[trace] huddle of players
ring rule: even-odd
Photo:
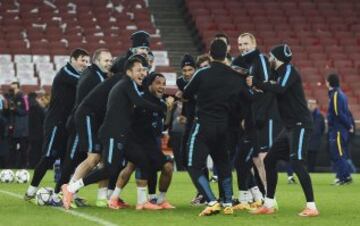
[[[210,47],[211,64],[196,71],[190,80],[186,79],[177,96],[184,100],[187,118],[184,161],[194,184],[208,204],[199,216],[206,216],[219,213],[224,206],[224,214],[232,214],[234,210],[248,209],[254,214],[272,214],[278,209],[274,198],[277,180],[276,163],[280,159],[289,161],[298,177],[306,197],[306,208],[298,215],[303,216],[315,216],[320,215],[315,205],[310,177],[302,164],[312,126],[311,117],[306,105],[301,79],[297,71],[290,63],[292,56],[290,48],[286,45],[280,45],[272,48],[269,60],[256,47],[255,37],[250,33],[240,35],[238,42],[241,55],[232,61],[229,55],[229,43],[226,36],[221,35],[215,38]],[[52,201],[56,205],[62,205],[66,208],[84,205],[84,200],[76,196],[76,191],[87,185],[99,182],[97,205],[117,209],[129,206],[119,197],[132,172],[136,170],[138,204],[135,209],[152,209],[175,208],[166,201],[166,192],[170,184],[172,172],[172,165],[167,157],[163,155],[160,149],[159,140],[163,125],[163,119],[171,109],[174,98],[169,98],[165,104],[161,99],[165,86],[165,78],[161,74],[153,73],[145,77],[147,60],[141,54],[150,58],[148,34],[142,31],[132,34],[133,46],[125,57],[118,58],[111,67],[111,53],[105,49],[96,50],[93,56],[93,64],[86,68],[86,59],[89,55],[85,50],[78,49],[73,52],[68,63],[56,75],[52,88],[52,98],[44,125],[45,138],[43,148],[43,156],[36,168],[31,183],[24,197],[27,201],[33,199],[41,180],[56,158],[61,158],[62,162],[61,177],[56,186]],[[215,197],[203,172],[208,154],[212,157],[218,173],[219,193],[219,201]],[[148,201],[146,188],[149,183],[153,194],[157,169],[162,171],[159,188],[160,194],[154,203]],[[239,204],[232,206],[232,181],[231,174],[233,164],[238,174],[239,196]],[[259,176],[258,187],[254,181],[254,171]],[[278,136],[279,122],[280,118],[284,126]],[[254,195],[255,203],[250,205],[250,193]],[[60,188],[63,192],[61,204],[59,196]],[[261,189],[266,196],[262,204]]]
[[[70,57],[70,62],[62,68],[55,77],[52,87],[52,97],[44,125],[45,138],[43,148],[43,155],[35,170],[31,183],[24,196],[24,200],[32,200],[44,175],[57,158],[61,158],[61,178],[57,182],[50,204],[56,206],[63,206],[67,209],[86,205],[85,200],[77,196],[77,191],[84,186],[99,182],[99,187],[96,205],[102,207],[108,207],[114,209],[129,207],[119,196],[132,174],[136,169],[137,197],[136,210],[149,209],[153,210],[174,208],[166,199],[166,192],[170,185],[173,170],[171,159],[163,154],[161,150],[160,140],[164,124],[164,120],[171,110],[175,98],[162,99],[165,90],[166,80],[162,74],[155,72],[149,73],[150,64],[153,60],[149,48],[149,34],[143,31],[139,31],[132,34],[132,47],[124,57],[119,57],[113,64],[110,51],[106,49],[99,49],[94,52],[91,66],[86,67],[85,60],[89,55],[85,50],[79,49],[74,50]],[[157,171],[161,171],[159,186],[160,193],[156,197]],[[155,200],[148,200],[147,187],[149,183],[149,192]]]
[[[311,179],[304,166],[304,154],[308,147],[308,142],[312,127],[312,119],[306,104],[301,78],[296,69],[291,65],[292,53],[288,45],[284,44],[273,47],[268,58],[256,48],[256,38],[250,32],[239,35],[238,44],[241,55],[232,60],[229,54],[230,47],[228,38],[222,34],[216,35],[210,46],[211,65],[198,69],[192,76],[185,73],[195,66],[192,58],[186,54],[183,60],[182,67],[184,75],[177,80],[179,91],[176,96],[183,99],[186,128],[184,138],[183,161],[197,190],[207,202],[206,207],[198,216],[207,216],[219,213],[222,209],[225,215],[233,214],[234,210],[248,210],[253,214],[274,214],[278,209],[275,197],[277,179],[276,163],[280,160],[289,161],[298,177],[306,198],[306,206],[298,215],[308,217],[319,216],[314,200]],[[206,172],[206,159],[210,155],[218,174],[219,194],[218,200],[211,190]],[[239,202],[233,205],[231,172],[233,167],[236,168],[239,192]]]

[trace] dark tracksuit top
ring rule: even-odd
[[[191,127],[194,119],[195,111],[195,107],[196,103],[193,97],[186,102],[183,103],[182,114],[183,115],[187,118],[187,128]],[[187,80],[183,77],[185,76],[181,76],[177,79],[176,83],[180,91],[181,90],[183,92],[186,86],[190,80]]]
[[[141,140],[145,142],[150,140],[154,141],[160,138],[162,134],[164,127],[163,123],[164,115],[162,112],[156,112],[146,109],[147,108],[136,107],[134,111],[131,128],[132,132]],[[165,102],[149,92],[149,91],[145,90],[143,96],[144,99],[150,102],[155,104],[160,105]]]
[[[217,199],[209,188],[208,183],[202,172],[209,154],[213,159],[218,171],[219,178],[225,178],[221,184],[223,190],[225,203],[231,202],[232,191],[230,182],[231,172],[231,166],[229,156],[227,149],[227,140],[229,120],[229,114],[231,110],[231,101],[240,94],[241,80],[241,76],[230,67],[220,62],[212,61],[210,66],[200,69],[195,73],[183,92],[183,99],[189,99],[195,97],[196,103],[195,119],[193,129],[188,144],[188,160],[187,164],[189,168],[189,172],[193,181],[209,202]]]
[[[63,67],[62,67],[55,77],[52,86],[51,93],[51,97],[49,107],[45,117],[44,125],[45,129],[51,128],[55,125],[60,124],[65,125],[66,121],[72,110],[74,106],[76,93],[76,88],[80,75],[71,65],[72,64],[68,63]]]
[[[89,93],[95,86],[102,82],[107,78],[107,74],[101,71],[97,65],[92,64],[83,72],[79,81],[77,85],[75,103],[71,113],[66,123],[66,127],[69,133],[69,136],[67,146],[68,152],[69,154],[74,153],[77,148],[78,144],[78,138],[77,133],[75,127],[74,116],[76,109],[81,102]]]
[[[101,146],[97,136],[98,130],[104,119],[106,110],[106,106],[108,101],[108,96],[110,91],[115,84],[121,80],[122,74],[118,73],[102,82],[92,89],[88,95],[82,100],[80,104],[77,108],[75,112],[75,121],[76,129],[79,135],[80,146],[80,150],[83,151],[93,152],[97,153],[101,151]]]
[[[98,85],[90,91],[90,92],[81,102],[76,112],[80,111],[90,113],[95,115],[96,121],[100,122],[100,124],[103,120],[105,116],[106,108],[108,100],[108,96],[110,91],[115,84],[121,80],[122,76],[122,74],[115,74],[115,75],[106,80]]]
[[[163,122],[164,118],[164,114],[160,112],[156,112],[140,107],[135,107],[131,128],[131,137],[140,145],[144,152],[148,157],[151,163],[151,168],[158,170],[166,163],[167,157],[162,153],[161,146],[161,137],[164,126]],[[143,98],[160,106],[163,101],[149,92],[148,90],[145,90]]]
[[[305,97],[301,78],[299,74],[295,68],[290,64],[283,64],[276,70],[277,78],[277,83],[269,82],[262,82],[256,81],[255,86],[265,91],[269,91],[277,94],[278,105],[281,118],[285,126],[290,128],[296,126],[300,126],[311,129],[313,125],[311,115],[307,107],[307,103]]]
[[[66,122],[75,104],[76,88],[79,78],[81,77],[79,73],[72,67],[70,63],[67,63],[57,74],[54,79],[52,86],[51,94],[51,98],[48,111],[45,116],[44,123],[44,135],[43,152],[46,157],[57,157],[63,154],[66,147],[67,132],[65,128]]]
[[[123,138],[129,130],[131,123],[134,110],[134,106],[147,108],[153,111],[158,112],[162,112],[166,111],[166,105],[157,105],[145,100],[144,99],[136,83],[128,76],[124,76],[111,90],[109,94],[106,112],[103,123],[100,128],[99,132],[99,136],[104,139],[110,138],[119,139]]]
[[[242,84],[240,88],[239,96],[234,97],[234,100],[231,101],[232,107],[229,116],[229,120],[228,139],[230,151],[230,159],[234,161],[236,157],[235,154],[240,154],[240,151],[248,153],[250,150],[244,149],[242,143],[250,143],[253,136],[255,126],[253,124],[251,109],[251,104],[254,96],[250,94],[249,89],[245,81],[242,77]],[[244,128],[241,127],[241,123],[244,119]]]
[[[275,99],[274,94],[270,93],[258,93],[254,92],[255,97],[252,104],[253,112],[257,114],[253,116],[257,127],[262,127],[266,120],[270,119],[279,120],[279,117]],[[268,59],[257,49],[243,55],[245,62],[248,66],[249,72],[250,75],[255,77],[259,81],[267,81],[275,79],[271,72],[270,72]]]
[[[276,136],[279,131],[281,124],[275,95],[273,93],[269,92],[260,93],[255,91],[251,92],[254,96],[251,106],[251,110],[253,119],[253,125],[257,128],[254,141],[255,155],[261,151],[267,151],[271,147]],[[274,75],[270,72],[268,59],[257,49],[247,53],[242,56],[245,62],[248,66],[249,74],[255,78],[260,81],[267,81],[275,79]]]
[[[241,78],[235,71],[226,65],[218,62],[212,62],[210,67],[205,67],[197,71],[184,90],[183,97],[184,99],[188,99],[195,97],[196,102],[195,117],[197,117],[200,122],[204,122],[223,123],[228,124],[230,105],[230,98],[240,93]]]
[[[300,76],[296,69],[290,64],[283,64],[276,70],[277,82],[254,82],[255,86],[265,91],[269,91],[277,94],[278,105],[281,118],[285,128],[278,136],[273,146],[277,150],[285,146],[279,144],[286,141],[290,146],[290,158],[293,159],[303,160],[304,154],[307,150],[313,125],[311,114],[308,109]]]
[[[349,137],[349,131],[352,126],[352,121],[349,109],[348,108],[348,102],[346,96],[340,88],[335,88],[329,91],[329,105],[327,118],[329,127],[329,134],[330,144],[332,140],[336,142],[335,143],[333,148],[338,150],[336,152],[331,150],[332,155],[336,155],[342,156],[347,154],[347,145]]]
[[[341,132],[345,131],[349,131],[352,125],[352,122],[348,107],[348,103],[346,95],[343,92],[340,88],[336,88],[330,91],[329,92],[329,103],[328,114],[327,116],[328,120],[329,130],[341,131]]]
[[[309,152],[317,152],[320,150],[322,137],[324,133],[325,129],[325,122],[324,118],[319,109],[315,109],[311,114],[312,115],[313,123],[314,126],[312,132],[309,144]]]
[[[78,83],[76,95],[75,107],[77,107],[90,91],[97,85],[102,82],[107,78],[107,74],[101,71],[97,65],[93,64],[87,68],[82,74],[81,78]]]

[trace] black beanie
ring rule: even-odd
[[[330,86],[334,88],[339,87],[340,83],[339,78],[337,74],[330,74],[329,76],[328,74],[327,81],[328,81]]]
[[[213,40],[210,47],[210,53],[211,57],[215,60],[221,60],[221,61],[225,60],[225,58],[227,54],[227,47],[226,43],[223,40],[219,39],[215,39],[217,40]]]
[[[157,77],[164,77],[164,78],[166,77],[162,74],[157,72],[153,72],[151,73],[147,76],[144,79],[142,83],[143,86],[146,87],[150,86],[156,78]]]
[[[292,57],[292,52],[290,48],[287,44],[282,44],[274,47],[270,50],[270,54],[271,54],[277,59],[285,63],[289,63],[291,61]]]
[[[182,59],[181,63],[180,67],[181,65],[181,69],[182,68],[186,66],[190,66],[194,68],[196,68],[196,64],[194,58],[189,54],[185,54]]]
[[[143,31],[137,31],[131,35],[132,44],[132,48],[147,47],[148,49],[150,45],[149,40],[150,36],[147,32]]]
[[[148,61],[146,57],[147,56],[145,56],[141,54],[133,54],[135,55],[131,55],[128,59],[128,60],[134,58],[138,58],[142,63],[143,67],[144,67],[148,68],[149,66]]]

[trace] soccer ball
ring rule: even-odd
[[[17,183],[27,183],[29,181],[30,177],[30,175],[28,171],[24,169],[20,170],[17,170],[15,174],[15,179]]]
[[[9,183],[13,182],[14,178],[14,174],[12,170],[8,169],[4,169],[6,170],[2,170],[0,173],[0,181],[3,183]]]
[[[52,195],[53,193],[53,189],[48,187],[44,188],[42,186],[36,193],[35,199],[37,204],[41,206],[47,205],[51,200]]]

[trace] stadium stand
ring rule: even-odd
[[[205,50],[216,33],[223,32],[230,36],[232,47],[232,55],[238,55],[237,38],[240,33],[251,32],[256,36],[258,44],[261,50],[268,52],[271,46],[277,44],[285,42],[290,45],[294,53],[294,63],[301,71],[305,84],[306,96],[319,99],[321,106],[321,110],[325,112],[328,104],[327,90],[323,80],[329,72],[338,72],[341,76],[345,91],[348,96],[351,109],[356,119],[360,119],[359,103],[360,97],[359,87],[360,83],[360,25],[359,18],[360,2],[356,0],[341,1],[327,0],[280,0],[276,1],[256,0],[249,1],[243,0],[229,0],[225,1],[209,0],[186,0],[187,10],[197,28],[198,35],[201,39]]]
[[[155,64],[159,66],[160,72],[165,72],[172,76],[174,71],[169,65],[169,58],[161,41],[160,32],[154,26],[152,17],[145,0],[114,0],[110,1],[104,0],[58,0],[54,1],[38,0],[19,0],[15,1],[0,1],[0,83],[5,85],[16,79],[20,81],[25,90],[34,90],[43,86],[48,89],[57,70],[66,63],[68,54],[75,48],[82,47],[91,52],[98,48],[109,48],[114,56],[124,54],[131,45],[130,36],[133,32],[139,29],[145,30],[151,34],[151,49],[155,52],[156,58]]]

